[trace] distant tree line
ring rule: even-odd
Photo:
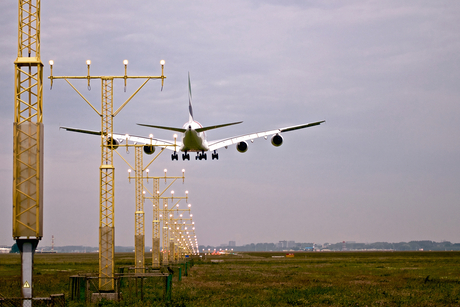
[[[366,243],[357,243],[351,242],[330,244],[325,248],[332,250],[337,251],[345,249],[346,250],[384,250],[407,251],[415,251],[419,250],[430,251],[460,251],[460,243],[452,243],[448,241],[438,242],[431,241],[427,240],[421,241],[416,241],[393,243],[384,242]]]
[[[207,251],[220,250],[247,251],[284,251],[288,250],[297,251],[322,251],[320,250],[341,251],[388,250],[403,251],[417,251],[421,250],[428,251],[460,251],[460,243],[452,243],[448,241],[437,242],[426,240],[421,241],[415,241],[394,243],[384,242],[366,243],[346,242],[342,242],[331,244],[326,243],[322,245],[311,243],[297,243],[293,246],[282,246],[278,243],[255,243],[238,246],[208,246],[200,245],[199,248],[200,252]]]
[[[278,243],[253,243],[240,246],[211,246],[199,245],[199,252],[207,251],[225,250],[237,252],[242,251],[332,251],[354,251],[377,250],[412,251],[460,251],[460,243],[452,243],[448,241],[437,242],[426,240],[416,241],[394,243],[382,242],[368,243],[342,242],[331,244],[326,243],[322,245],[311,243],[296,243],[293,241],[281,241]],[[98,247],[80,246],[58,246],[53,249],[59,253],[80,253],[85,252],[89,253],[98,251]],[[130,246],[126,247],[120,246],[115,246],[115,252],[133,252],[134,248]],[[52,247],[46,246],[41,249],[39,245],[36,252],[45,251],[50,251]],[[11,248],[11,253],[20,253],[16,243]],[[146,252],[150,251],[150,247],[146,247]],[[287,242],[286,244],[281,242]]]

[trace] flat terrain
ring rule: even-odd
[[[174,279],[171,306],[460,306],[460,252],[353,252],[295,253],[295,258],[272,258],[284,253],[242,253],[237,255],[219,256],[203,256],[202,261],[196,261],[188,276],[179,281],[176,275]],[[98,273],[98,254],[35,254],[34,296],[48,296],[55,293],[65,293],[69,298],[69,276],[81,273]],[[0,254],[0,294],[7,297],[20,296],[20,255]],[[145,294],[144,302],[128,297],[126,289],[122,289],[125,300],[117,304],[121,306],[144,306],[153,303],[163,305],[162,300],[151,295],[155,286],[146,285],[146,289],[153,289]],[[116,266],[133,265],[134,254],[116,254]],[[68,306],[80,306],[73,302]],[[210,260],[224,260],[217,263]]]

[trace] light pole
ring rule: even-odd
[[[113,163],[113,149],[118,148],[110,138],[106,141],[105,136],[113,135],[113,122],[115,117],[126,105],[145,85],[150,79],[160,79],[163,87],[164,79],[164,60],[160,62],[162,72],[161,76],[127,76],[127,70],[128,60],[124,61],[125,74],[122,76],[91,76],[90,71],[91,61],[87,60],[87,76],[53,76],[51,71],[49,78],[52,86],[54,79],[64,79],[87,103],[101,118],[101,165],[99,169],[100,175],[100,193],[99,210],[100,214],[99,225],[99,290],[106,292],[114,292],[114,286],[114,210],[115,196],[114,185],[115,169]],[[114,113],[113,108],[113,81],[116,79],[123,79],[126,87],[127,79],[144,79],[144,82]],[[69,80],[87,80],[87,86],[89,91],[91,88],[91,79],[97,79],[101,80],[102,109],[99,111],[75,88]],[[50,61],[51,68],[54,62]]]

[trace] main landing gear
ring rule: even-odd
[[[182,160],[190,160],[190,153],[189,155],[186,151],[183,155],[182,153]]]
[[[203,151],[201,152],[197,152],[197,154],[195,158],[197,160],[207,160],[207,154]],[[183,161],[188,160],[190,160],[190,155],[188,152],[184,152],[182,155],[182,159]],[[174,161],[174,160],[178,161],[178,157],[179,157],[178,153],[176,151],[172,154],[171,155],[171,160]],[[219,157],[217,152],[215,149],[214,151],[211,155],[213,161],[214,159],[218,160]]]
[[[196,160],[200,159],[199,160],[205,159],[203,160],[207,160],[207,155],[204,151],[200,153],[197,153],[197,156],[195,158]]]

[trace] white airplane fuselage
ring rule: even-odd
[[[183,128],[186,129],[185,133],[183,134],[182,141],[182,146],[180,151],[187,152],[199,152],[208,151],[209,148],[207,142],[205,132],[197,132],[196,129],[204,127],[197,121],[191,121],[184,124]]]

